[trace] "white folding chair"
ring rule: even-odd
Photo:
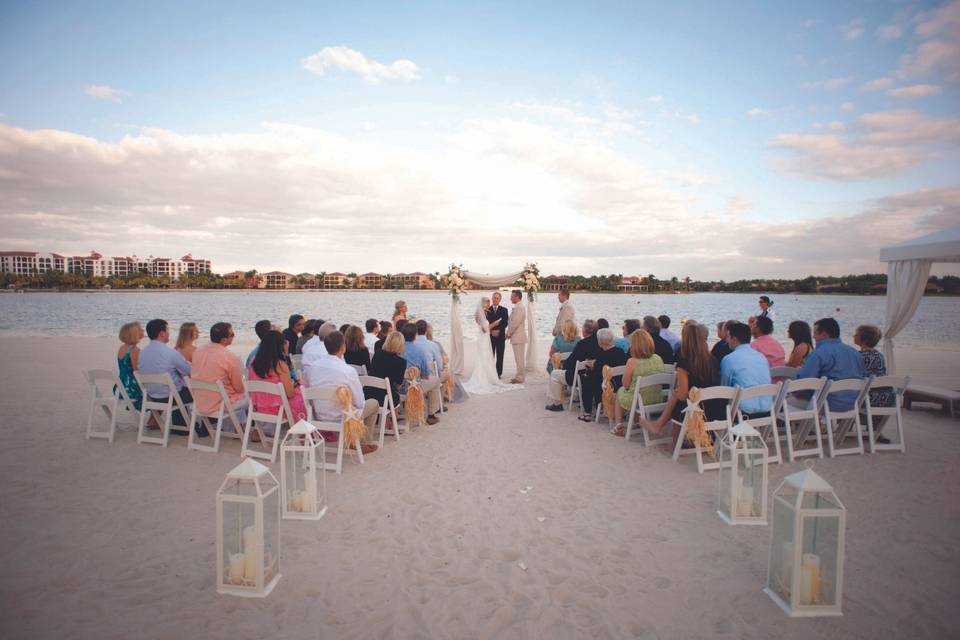
[[[384,390],[385,394],[384,402],[381,404],[375,429],[379,428],[379,437],[375,437],[381,450],[383,449],[385,437],[387,433],[386,419],[388,415],[391,416],[393,425],[391,432],[397,442],[400,440],[400,433],[395,407],[393,401],[389,378],[381,378],[369,376],[360,376],[361,386]]]
[[[432,375],[436,377],[439,381],[440,376],[438,367],[436,362],[431,362],[430,366],[432,370]],[[442,386],[439,390],[440,406],[440,414],[446,411],[444,406],[443,393]],[[365,373],[360,375],[366,375]],[[441,381],[441,385],[443,384]]]
[[[741,388],[733,415],[737,417],[737,422],[750,425],[758,431],[763,439],[773,450],[768,450],[767,463],[779,463],[783,462],[776,416],[778,415],[782,398],[783,383],[778,382],[745,388]],[[744,418],[743,401],[762,397],[770,397],[770,413],[765,415],[754,415],[749,418]]]
[[[218,452],[222,435],[238,439],[243,437],[244,428],[223,386],[222,381],[217,380],[215,384],[186,377],[185,381],[194,399],[189,425],[188,449],[209,452]],[[201,413],[197,407],[197,391],[213,392],[219,395],[220,401],[218,411],[211,413]],[[207,429],[212,440],[212,445],[204,445],[196,443],[197,433],[197,427],[201,424]],[[233,431],[223,432],[224,418],[228,418]],[[215,424],[210,420],[215,419]]]
[[[910,382],[910,377],[881,376],[873,378],[865,403],[869,450],[871,454],[880,451],[894,451],[905,452],[902,411],[903,397],[905,391]],[[893,406],[881,406],[873,404],[870,392],[883,391],[887,390],[895,396]],[[891,421],[896,435],[889,444],[881,444],[876,441],[882,429],[886,429],[888,434]]]
[[[350,364],[349,366],[355,370],[359,376],[367,375],[366,366],[364,365],[358,365]]]
[[[828,383],[827,378],[804,378],[784,381],[779,413],[777,415],[778,421],[783,423],[785,440],[787,447],[787,461],[792,462],[801,457],[815,455],[821,458],[823,457],[819,404],[821,394]],[[815,440],[815,445],[808,447],[804,446],[812,434]],[[810,394],[809,398],[794,398],[797,393]]]
[[[569,390],[570,396],[568,407],[568,410],[572,411],[573,409],[575,399],[579,405],[582,406],[582,387],[580,379],[580,373],[586,369],[585,363],[582,361],[578,361],[575,368],[572,385]]]
[[[668,373],[664,372],[643,377],[637,379],[627,423],[625,435],[625,441],[629,441],[633,434],[634,426],[638,419],[652,420],[660,416],[667,406],[670,394],[675,384],[676,373],[672,372]],[[652,386],[658,386],[662,387],[661,402],[649,405],[645,404],[641,395],[641,389]],[[638,427],[642,433],[644,445],[648,447],[670,442],[673,438],[669,435],[654,438],[646,429]]]
[[[622,377],[625,370],[625,365],[612,367],[612,375],[611,380],[615,377]],[[597,404],[595,411],[594,422],[599,424],[599,421],[603,403],[602,399]],[[615,416],[606,416],[609,424],[612,424]],[[614,394],[614,402],[617,402],[616,394]]]
[[[313,400],[324,400],[336,403],[336,387],[310,387],[301,390],[307,409],[307,420],[319,430],[336,433],[338,437],[336,448],[325,448],[325,453],[335,453],[335,462],[331,464],[324,458],[323,465],[324,470],[332,470],[339,474],[342,473],[343,459],[345,448],[342,418],[338,421],[319,421],[314,415]],[[349,451],[355,453],[360,463],[364,464],[364,458],[360,445],[355,449]]]
[[[91,398],[86,435],[86,439],[102,438],[113,444],[120,410],[125,409],[132,415],[137,415],[135,404],[129,396],[119,376],[113,371],[96,369],[83,372],[91,388]],[[109,422],[106,431],[94,429],[94,415],[98,406],[103,410]]]
[[[779,367],[774,367],[770,368],[770,374],[771,378],[780,378],[792,380],[796,378],[799,368],[786,366]]]
[[[241,457],[247,457],[265,459],[275,463],[282,438],[282,426],[287,423],[288,428],[293,426],[295,421],[282,383],[246,380],[245,388],[249,404],[247,414],[247,419],[243,432],[241,452]],[[277,396],[280,400],[280,404],[275,414],[256,411],[251,393],[260,393]],[[260,448],[251,448],[250,434],[255,427],[260,438]],[[274,424],[273,436],[267,435],[262,427],[266,424]]]
[[[703,452],[698,442],[693,449],[683,449],[683,445],[686,438],[686,431],[684,422],[671,421],[680,426],[680,433],[672,457],[674,461],[678,460],[680,455],[691,453],[696,455],[698,473],[702,473],[706,470],[720,469],[721,463],[718,453],[720,441],[732,426],[732,408],[735,404],[739,391],[739,387],[719,386],[701,389],[700,406],[706,413],[706,401],[721,400],[726,401],[724,418],[717,420],[705,420],[705,431],[709,434],[716,433],[713,439],[715,443],[714,448],[716,458],[715,462],[703,462]]]
[[[866,395],[870,387],[870,379],[845,379],[832,381],[827,390],[821,394],[820,403],[826,428],[827,447],[828,455],[832,458],[841,455],[864,454],[861,414]],[[852,407],[845,411],[831,410],[829,401],[832,395],[844,392],[857,394]],[[856,441],[855,446],[844,446],[844,442],[849,437],[853,437]]]
[[[158,444],[167,447],[171,430],[182,431],[188,431],[190,427],[173,424],[173,413],[177,410],[185,423],[189,415],[169,372],[150,374],[135,372],[135,376],[141,389],[142,397],[141,409],[138,430],[138,444]],[[146,388],[146,384],[164,385],[167,389],[167,397],[162,400],[150,400]],[[146,435],[147,418],[152,414],[157,417],[157,421],[160,425],[161,437],[156,437]]]

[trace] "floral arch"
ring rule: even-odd
[[[462,376],[464,371],[464,359],[463,332],[460,314],[460,297],[465,289],[493,289],[506,286],[516,286],[527,293],[526,331],[527,335],[526,360],[526,370],[532,373],[539,369],[537,352],[535,303],[536,294],[539,289],[539,272],[535,263],[527,263],[522,271],[500,275],[488,275],[464,270],[461,265],[452,265],[445,277],[444,281],[451,295],[451,344],[450,365],[452,373]]]

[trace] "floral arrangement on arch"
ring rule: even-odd
[[[540,286],[539,275],[539,270],[535,262],[525,264],[521,279],[521,284],[523,289],[527,294],[529,300],[534,300],[535,295],[539,290]]]
[[[466,288],[466,281],[463,276],[462,269],[462,265],[452,264],[446,276],[446,280],[449,291],[454,300],[459,301],[459,298]]]

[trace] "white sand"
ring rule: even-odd
[[[715,474],[697,475],[690,461],[677,465],[661,454],[608,435],[605,425],[585,425],[568,413],[546,413],[543,378],[529,383],[524,391],[477,398],[453,407],[436,426],[426,427],[372,455],[362,468],[350,459],[342,475],[327,474],[331,510],[319,523],[282,522],[282,580],[268,600],[252,601],[215,594],[215,493],[226,472],[239,461],[237,442],[227,440],[220,455],[186,451],[185,438],[173,437],[168,448],[136,444],[133,432],[122,432],[114,444],[83,439],[88,397],[81,369],[114,366],[115,341],[104,339],[0,339],[0,413],[5,438],[0,461],[0,638],[566,638],[571,637],[710,638],[930,638],[955,637],[960,626],[960,471],[960,424],[929,410],[907,413],[907,453],[819,460],[816,469],[833,484],[848,509],[844,618],[790,620],[763,594],[769,527],[726,527],[714,513]],[[900,356],[904,366],[922,372],[928,382],[958,386],[955,354],[917,352]],[[797,463],[772,467],[772,484],[803,466]]]

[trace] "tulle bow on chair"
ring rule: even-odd
[[[687,401],[687,406],[684,410],[684,422],[685,436],[688,442],[695,445],[699,445],[701,449],[705,451],[711,455],[715,455],[712,441],[705,427],[705,422],[704,411],[700,405],[701,389],[694,387],[689,390]]]
[[[405,404],[405,414],[408,426],[420,425],[425,422],[424,409],[424,395],[419,381],[420,371],[418,367],[412,366],[406,370],[405,375],[407,382],[407,388]]]
[[[614,417],[614,410],[615,394],[612,381],[613,373],[613,369],[608,365],[604,365],[602,371],[603,380],[602,387],[603,391],[602,398],[602,402],[603,410],[609,421],[613,421]]]
[[[344,442],[344,446],[348,448],[359,448],[360,443],[367,437],[367,430],[365,425],[362,420],[362,414],[353,404],[352,392],[347,386],[339,386],[336,391],[336,399],[342,410],[343,415],[342,422]]]

